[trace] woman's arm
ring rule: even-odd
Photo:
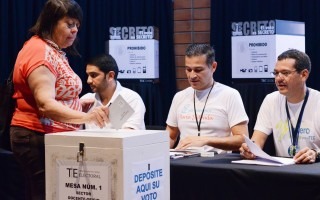
[[[55,96],[55,86],[56,78],[48,68],[44,66],[40,66],[31,73],[28,78],[28,83],[31,90],[33,94],[40,112],[46,116],[56,121],[68,123],[81,124],[87,122],[92,122],[96,124],[100,127],[104,127],[104,121],[108,121],[108,109],[106,108],[100,107],[89,113],[86,113],[74,110],[56,101]]]

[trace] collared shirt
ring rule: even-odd
[[[115,100],[118,95],[121,95],[134,110],[134,112],[132,116],[122,125],[122,129],[128,128],[140,130],[144,130],[145,128],[144,117],[146,109],[142,99],[141,98],[139,94],[134,91],[127,88],[121,86],[120,82],[117,81],[117,84],[116,89],[112,97],[108,103],[104,106],[107,106]],[[92,106],[88,112],[92,112],[93,108],[100,106],[103,106],[99,94],[95,93],[88,93],[81,97],[81,99],[95,99],[94,105]],[[100,129],[99,127],[92,123],[86,123],[85,126],[86,129]],[[107,123],[104,129],[112,129],[114,128],[111,123]]]

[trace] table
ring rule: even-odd
[[[290,165],[278,167],[274,166],[264,166],[237,164],[231,163],[231,161],[241,159],[239,154],[233,153],[231,154],[224,154],[216,155],[211,158],[198,157],[188,158],[182,158],[170,161],[170,186],[171,200],[180,200],[227,199],[278,199],[320,199],[320,163],[308,164]]]

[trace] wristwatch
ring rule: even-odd
[[[320,149],[313,149],[311,150],[315,151],[316,155],[316,159],[315,162],[319,162],[320,160]]]

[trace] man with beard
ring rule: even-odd
[[[91,112],[94,108],[102,105],[105,106],[110,106],[115,99],[116,99],[120,94],[130,106],[134,109],[134,113],[128,118],[121,128],[124,129],[129,129],[144,130],[145,128],[144,118],[145,110],[145,106],[139,94],[134,91],[124,87],[122,87],[119,81],[117,81],[118,72],[119,70],[116,62],[112,56],[108,54],[102,54],[90,59],[87,63],[86,72],[88,76],[87,82],[90,86],[94,93],[88,93],[81,97],[83,104],[89,105],[86,112]],[[92,123],[86,123],[85,126],[86,129],[95,129],[100,128]],[[103,129],[109,129],[116,128],[109,121]]]
[[[314,163],[317,159],[318,151],[313,144],[319,142],[319,132],[315,132],[315,128],[313,122],[315,109],[320,96],[319,91],[306,87],[306,82],[309,76],[311,69],[311,61],[307,54],[295,49],[290,49],[279,55],[272,75],[275,77],[275,83],[278,90],[266,96],[260,108],[255,126],[253,135],[251,139],[262,149],[269,134],[273,134],[276,153],[277,156],[286,157],[293,157],[296,163]],[[239,150],[242,156],[247,159],[255,159],[256,156],[251,152],[246,143],[243,143]]]

